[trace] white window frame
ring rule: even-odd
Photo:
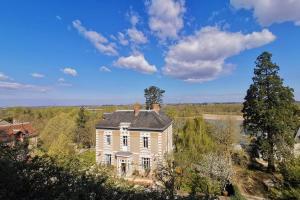
[[[149,137],[147,136],[143,136],[143,148],[144,148],[148,149],[149,147]]]
[[[142,157],[141,161],[142,159],[142,163],[141,164],[143,169],[146,170],[151,169],[151,158],[147,157]]]
[[[113,142],[112,131],[110,130],[105,130],[104,133],[104,138],[103,136],[104,142],[104,146],[107,148],[111,148],[112,142]],[[110,143],[108,143],[108,137],[107,136],[111,137],[110,138]]]
[[[105,163],[105,165],[109,166],[112,165],[112,154],[104,154],[105,158],[104,157]]]
[[[127,135],[123,135],[122,138],[122,144],[124,147],[128,147],[128,136]]]
[[[106,143],[107,145],[111,145],[112,143],[112,135],[107,134],[105,137],[106,137]]]

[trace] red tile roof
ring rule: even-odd
[[[22,133],[24,137],[32,137],[36,136],[35,130],[34,130],[32,126],[29,122],[24,122],[26,123],[21,123],[4,125],[0,125],[0,142],[4,142],[14,140],[17,133]]]

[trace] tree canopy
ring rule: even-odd
[[[268,159],[268,168],[271,172],[275,170],[275,154],[277,159],[284,158],[286,154],[290,154],[291,149],[286,147],[293,147],[293,137],[295,129],[296,118],[295,114],[296,110],[295,102],[293,93],[293,89],[283,85],[283,79],[280,78],[279,74],[279,66],[272,62],[272,54],[264,51],[257,59],[255,63],[253,82],[248,89],[243,106],[244,128],[254,134],[260,142],[262,150],[266,155]]]
[[[166,91],[155,86],[151,86],[148,88],[144,89],[144,96],[146,99],[146,103],[145,101],[146,107],[146,109],[151,109],[151,105],[154,104],[162,104],[163,102],[163,95],[165,92]]]

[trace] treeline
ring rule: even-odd
[[[206,113],[211,114],[225,114],[230,115],[228,114],[237,115],[241,115],[242,105],[243,104],[226,104],[217,103],[213,104],[170,104],[163,107],[164,110],[169,116],[174,118],[179,117],[188,117],[201,116],[201,115]]]

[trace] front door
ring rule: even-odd
[[[121,164],[121,176],[126,176],[126,172],[127,172],[126,168],[126,164],[127,163],[123,162]]]

